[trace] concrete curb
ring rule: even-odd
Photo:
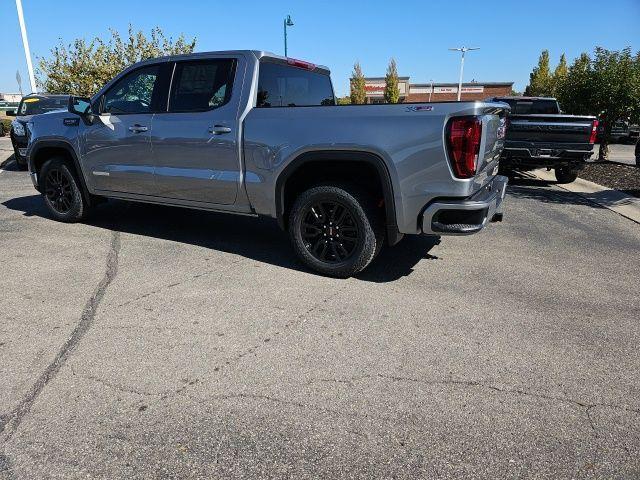
[[[551,182],[561,189],[577,194],[601,206],[611,210],[635,222],[640,224],[640,199],[616,190],[579,178],[569,184],[557,184],[554,173],[545,169],[539,169],[532,172],[536,177],[542,180]]]

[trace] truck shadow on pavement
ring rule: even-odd
[[[545,203],[589,206],[595,208],[603,208],[606,203],[606,199],[602,201],[594,198],[594,201],[569,191],[553,188],[557,183],[544,180],[521,176],[509,177],[509,182],[507,190],[508,195],[516,198],[536,200]]]
[[[290,245],[288,235],[277,226],[276,222],[270,219],[249,217],[113,200],[97,206],[85,223],[100,228],[199,246],[241,256],[288,269],[313,273],[298,261]],[[384,249],[366,270],[356,277],[360,280],[381,283],[393,281],[410,274],[421,259],[436,259],[428,252],[439,243],[439,237],[408,236],[398,246]],[[26,216],[51,218],[40,195],[31,195],[7,200],[1,204],[10,209],[21,212]]]

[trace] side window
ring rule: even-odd
[[[329,76],[321,73],[314,72],[300,68],[263,61],[260,65],[257,100],[257,106],[262,108],[273,107],[316,106],[335,105],[335,100]]]
[[[235,68],[235,59],[212,59],[204,60],[177,62],[175,70],[170,97],[169,112],[184,112],[205,111],[220,107],[229,101]]]
[[[138,69],[126,75],[107,91],[104,102],[104,112],[116,114],[121,113],[153,113],[154,95],[158,89],[158,82],[160,67],[158,64]]]

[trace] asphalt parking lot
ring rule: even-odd
[[[0,174],[0,479],[97,478],[635,478],[640,477],[640,275],[640,225],[545,182],[521,178],[509,188],[504,222],[472,237],[410,238],[383,253],[360,277],[344,280],[324,278],[302,269],[276,224],[263,220],[116,202],[101,205],[87,224],[67,225],[50,220],[27,175],[10,164]]]

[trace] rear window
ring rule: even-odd
[[[551,100],[527,100],[505,99],[501,99],[499,100],[509,104],[511,108],[511,114],[558,114],[559,112],[557,101]]]
[[[335,105],[335,100],[330,79],[328,75],[290,66],[267,62],[261,62],[260,67],[258,84],[257,107],[263,108],[276,107],[314,106]]]

